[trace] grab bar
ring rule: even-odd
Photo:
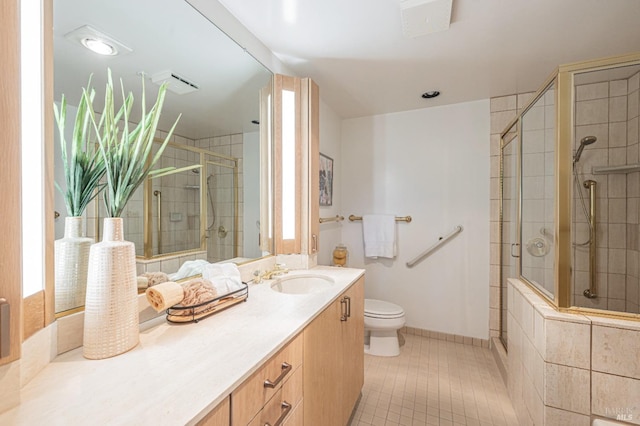
[[[336,217],[332,217],[322,218],[324,217],[319,218],[319,223],[332,222],[339,222],[344,220],[344,216],[338,215],[334,216]]]
[[[596,266],[597,260],[596,256],[597,248],[597,235],[596,228],[597,224],[596,219],[596,188],[597,182],[593,180],[587,180],[582,184],[589,191],[590,201],[589,224],[590,228],[589,251],[589,273],[590,284],[588,289],[584,290],[583,295],[588,298],[597,298],[597,281]]]
[[[402,217],[397,217],[395,218],[396,222],[401,222],[401,221],[409,223],[412,221],[412,217],[410,216],[406,216]],[[356,216],[352,214],[352,215],[349,216],[349,220],[352,221],[358,221],[362,220],[362,216]]]
[[[155,190],[153,194],[153,195],[157,197],[157,217],[158,215],[157,224],[157,228],[158,234],[157,238],[158,242],[158,254],[160,254],[162,249],[161,250],[162,244],[162,239],[161,216],[161,191],[157,190]]]
[[[463,231],[463,226],[459,225],[450,233],[444,237],[440,237],[438,242],[433,245],[424,252],[412,260],[406,263],[406,266],[410,268],[423,259],[429,255],[438,248],[459,233]]]

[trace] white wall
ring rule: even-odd
[[[341,171],[340,166],[341,162],[340,153],[341,127],[341,119],[330,107],[321,100],[320,105],[320,152],[334,160],[334,178],[332,206],[320,207],[320,217],[334,217],[337,215],[344,215],[341,206],[341,186],[337,183],[341,182]],[[320,225],[318,260],[318,265],[331,265],[332,257],[332,252],[336,245],[342,242],[342,229],[344,226],[344,222],[328,222]]]
[[[488,339],[489,329],[489,100],[471,102],[399,113],[343,120],[341,133],[342,149],[339,164],[341,174],[335,183],[341,187],[342,214],[346,217],[350,214],[390,213],[400,216],[412,215],[412,223],[398,222],[397,227],[398,256],[394,259],[364,259],[361,222],[344,221],[342,237],[350,252],[349,266],[366,268],[365,297],[390,301],[405,308],[407,326],[452,334]],[[410,269],[404,265],[458,225],[463,225],[464,231],[432,255]]]

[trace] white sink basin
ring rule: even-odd
[[[274,282],[270,286],[272,290],[282,293],[291,294],[308,294],[320,292],[331,288],[335,283],[332,277],[318,274],[305,274],[303,275],[293,275],[280,277]]]

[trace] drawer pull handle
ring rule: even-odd
[[[292,366],[289,364],[285,362],[283,362],[281,367],[282,371],[280,375],[276,378],[274,382],[273,382],[268,379],[264,381],[264,387],[267,388],[275,388],[284,378],[291,370]]]
[[[341,321],[347,321],[348,316],[347,315],[347,302],[345,297],[344,297],[340,300],[341,308],[340,306],[341,312],[340,322]]]
[[[349,296],[345,296],[344,299],[346,300],[347,304],[347,317],[351,318],[351,299]]]
[[[282,411],[281,415],[280,416],[274,424],[273,426],[280,426],[290,411],[292,407],[292,405],[285,401],[283,401],[281,405]],[[264,426],[271,426],[271,424],[267,422]]]

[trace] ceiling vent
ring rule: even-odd
[[[412,38],[449,29],[451,18],[452,4],[453,0],[400,0],[403,33],[405,37]]]
[[[164,71],[152,75],[151,80],[154,84],[160,85],[166,82],[168,83],[168,90],[180,95],[188,93],[199,90],[199,86],[183,77],[171,71]]]

